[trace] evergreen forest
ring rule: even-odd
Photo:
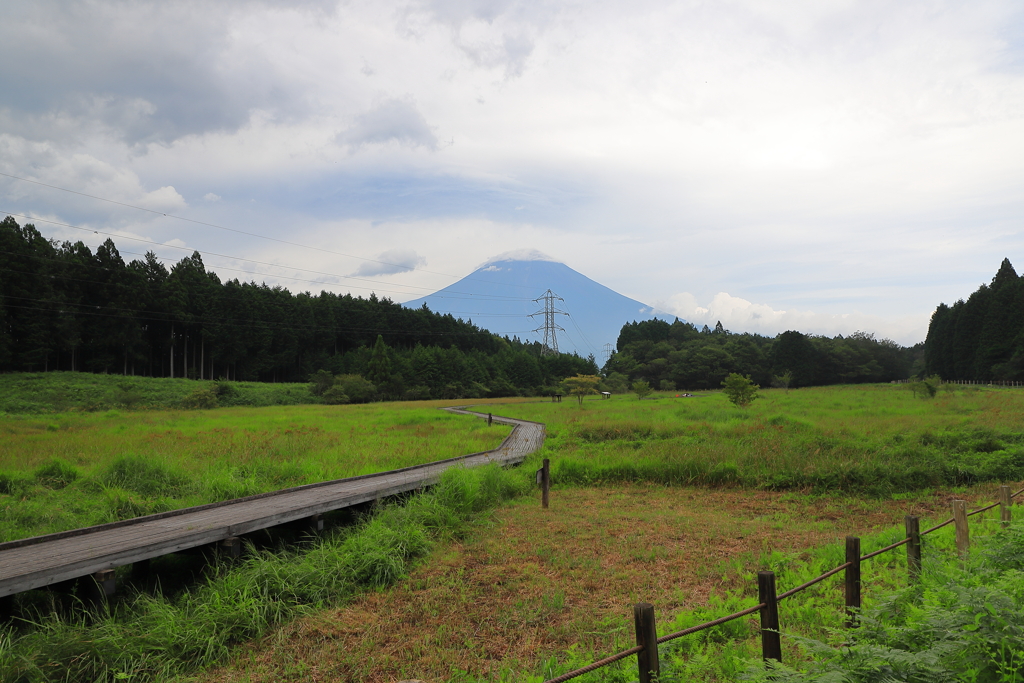
[[[1004,260],[990,284],[983,284],[965,301],[960,299],[952,305],[940,304],[932,315],[925,345],[926,368],[929,374],[938,374],[943,380],[996,381],[1024,381],[1024,277],[1019,277],[1008,259]]]
[[[604,369],[610,383],[626,385],[636,381],[645,381],[654,389],[717,389],[731,372],[746,375],[762,386],[794,387],[854,383],[886,382],[908,378],[921,368],[923,350],[921,344],[908,348],[888,339],[876,339],[873,334],[861,332],[833,337],[806,335],[796,331],[786,331],[773,338],[756,334],[728,332],[719,322],[713,330],[705,325],[702,329],[677,319],[672,323],[656,320],[629,323],[624,326],[617,341],[617,351],[607,362]]]
[[[322,369],[336,375],[358,375],[373,381],[378,398],[457,398],[538,393],[572,375],[597,373],[595,360],[572,354],[544,355],[540,344],[498,337],[468,322],[422,308],[414,310],[372,294],[367,299],[321,291],[318,295],[232,279],[224,282],[207,270],[198,252],[167,268],[152,252],[126,263],[109,238],[94,251],[81,242],[57,242],[43,236],[32,224],[20,225],[10,216],[0,222],[0,372],[43,372],[64,370],[131,375],[273,382],[304,382]]]

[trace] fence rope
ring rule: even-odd
[[[781,594],[776,597],[778,602],[802,591],[811,586],[852,566],[853,562],[847,562],[803,584]]]
[[[645,649],[641,646],[634,646],[634,647],[603,659],[581,668],[561,675],[553,679],[548,680],[544,683],[562,683],[595,670],[602,667],[638,653]]]
[[[761,609],[767,605],[765,603],[761,603],[755,606],[712,621],[703,623],[689,628],[660,637],[655,641],[659,644],[687,635],[719,625],[748,615]]]
[[[764,602],[747,609],[707,622],[657,638],[656,644],[660,644],[749,615],[765,607]],[[610,656],[589,665],[561,675],[544,683],[562,683],[643,651],[643,646],[636,646],[629,649]],[[777,601],[781,601],[798,593],[852,566],[853,562],[847,562],[811,580],[777,596]],[[872,552],[861,556],[859,560],[866,560],[908,543],[911,539],[906,538]],[[936,531],[952,523],[954,518],[950,518],[920,533],[920,536]],[[997,502],[969,513],[968,516],[976,515],[996,507],[1001,504]],[[1024,492],[1023,488],[1010,495],[1011,500]]]

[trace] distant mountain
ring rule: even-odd
[[[558,349],[563,352],[577,352],[583,357],[593,353],[600,365],[606,359],[605,344],[615,344],[622,326],[628,322],[659,318],[672,321],[674,316],[658,311],[643,303],[626,297],[535,250],[522,250],[503,254],[489,260],[468,276],[434,294],[402,304],[408,307],[419,308],[425,303],[430,310],[440,313],[449,313],[502,336],[516,337],[525,341],[543,341],[543,333],[533,331],[544,326],[544,315],[529,316],[544,309],[544,301],[534,302],[549,289],[564,300],[554,302],[556,307],[570,315],[555,315],[557,324],[566,331],[557,333]]]

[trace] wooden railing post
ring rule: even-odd
[[[546,510],[549,506],[550,474],[550,461],[546,457],[543,461],[541,477],[542,495],[542,507]]]
[[[859,613],[861,606],[861,576],[860,541],[859,537],[847,536],[845,548],[846,560],[849,565],[845,571],[845,596],[847,619],[846,628],[854,628],[858,627]]]
[[[957,551],[961,559],[966,559],[969,552],[970,541],[969,534],[966,504],[965,500],[953,500],[952,505]]]
[[[1009,526],[1012,516],[1012,504],[1011,491],[1009,486],[1004,485],[999,488],[1000,516],[1001,524],[1004,529]]]
[[[658,653],[655,613],[653,605],[646,603],[639,603],[634,605],[634,617],[636,640],[636,644],[644,648],[637,655],[639,678],[639,683],[656,683],[660,675],[660,667]]]
[[[907,547],[907,556],[908,576],[910,583],[916,583],[919,579],[921,571],[921,540],[919,526],[919,517],[912,515],[906,515],[905,522],[906,536],[908,540]]]
[[[759,602],[765,605],[760,611],[762,651],[763,660],[771,660],[782,661],[781,644],[781,638],[779,630],[779,614],[774,572],[761,570],[758,574],[758,584]]]

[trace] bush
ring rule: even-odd
[[[218,407],[218,396],[213,390],[198,388],[182,399],[182,407],[188,409],[211,409]]]
[[[377,396],[377,388],[370,382],[357,374],[348,374],[344,375],[339,375],[335,380],[335,388],[339,389],[343,394],[347,396],[352,403],[364,403],[376,400]]]
[[[332,405],[338,405],[351,403],[350,398],[339,386],[332,386],[323,393],[322,397],[325,404]]]
[[[328,371],[322,369],[309,376],[310,383],[309,388],[310,393],[316,396],[322,396],[333,387],[335,379],[333,375]]]

